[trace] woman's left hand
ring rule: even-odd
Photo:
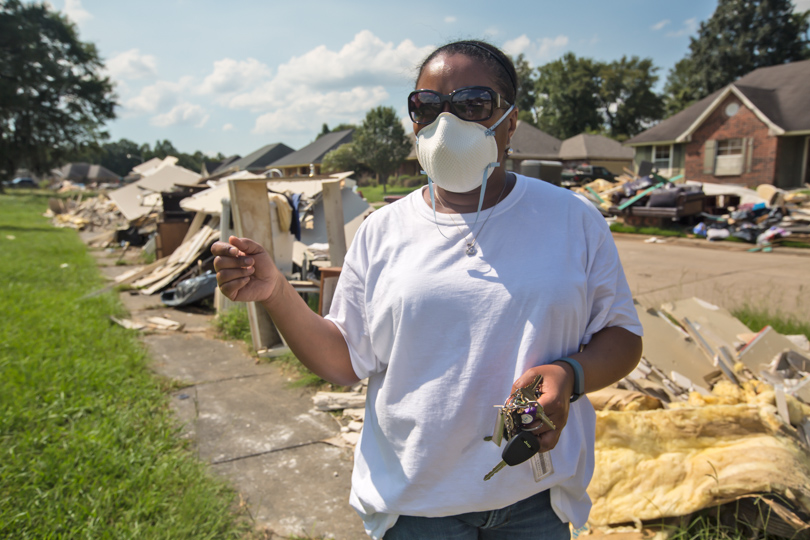
[[[562,430],[567,423],[570,401],[574,388],[574,380],[575,376],[573,370],[568,364],[560,362],[535,367],[528,370],[513,384],[512,392],[531,384],[537,375],[542,375],[543,379],[538,388],[541,392],[538,402],[544,409],[545,413],[557,428],[553,430],[539,419],[523,428],[536,435],[540,442],[540,451],[544,452],[550,450],[556,446]]]

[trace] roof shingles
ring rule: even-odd
[[[791,63],[757,69],[736,81],[733,86],[772,123],[787,132],[797,132],[810,131],[810,60]],[[704,98],[691,106],[627,141],[628,145],[642,145],[673,141],[686,132],[722,92],[726,91],[727,87]]]

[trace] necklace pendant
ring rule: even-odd
[[[467,246],[465,251],[468,256],[472,256],[476,254],[476,250],[475,245],[473,242],[469,242],[465,245]]]

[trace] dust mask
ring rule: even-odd
[[[465,121],[448,112],[441,113],[434,122],[418,132],[416,139],[416,152],[419,161],[427,175],[432,205],[435,215],[434,183],[446,191],[457,193],[464,193],[482,187],[478,209],[479,214],[483,203],[487,180],[493,171],[500,165],[497,144],[494,131],[515,107],[511,106],[493,126],[487,128],[476,122]]]

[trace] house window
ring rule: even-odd
[[[671,144],[666,146],[655,146],[653,150],[653,162],[656,169],[663,174],[669,174],[671,168],[672,148]]]
[[[715,176],[739,175],[743,173],[744,163],[744,140],[741,138],[730,139],[717,141],[717,154],[715,166]]]

